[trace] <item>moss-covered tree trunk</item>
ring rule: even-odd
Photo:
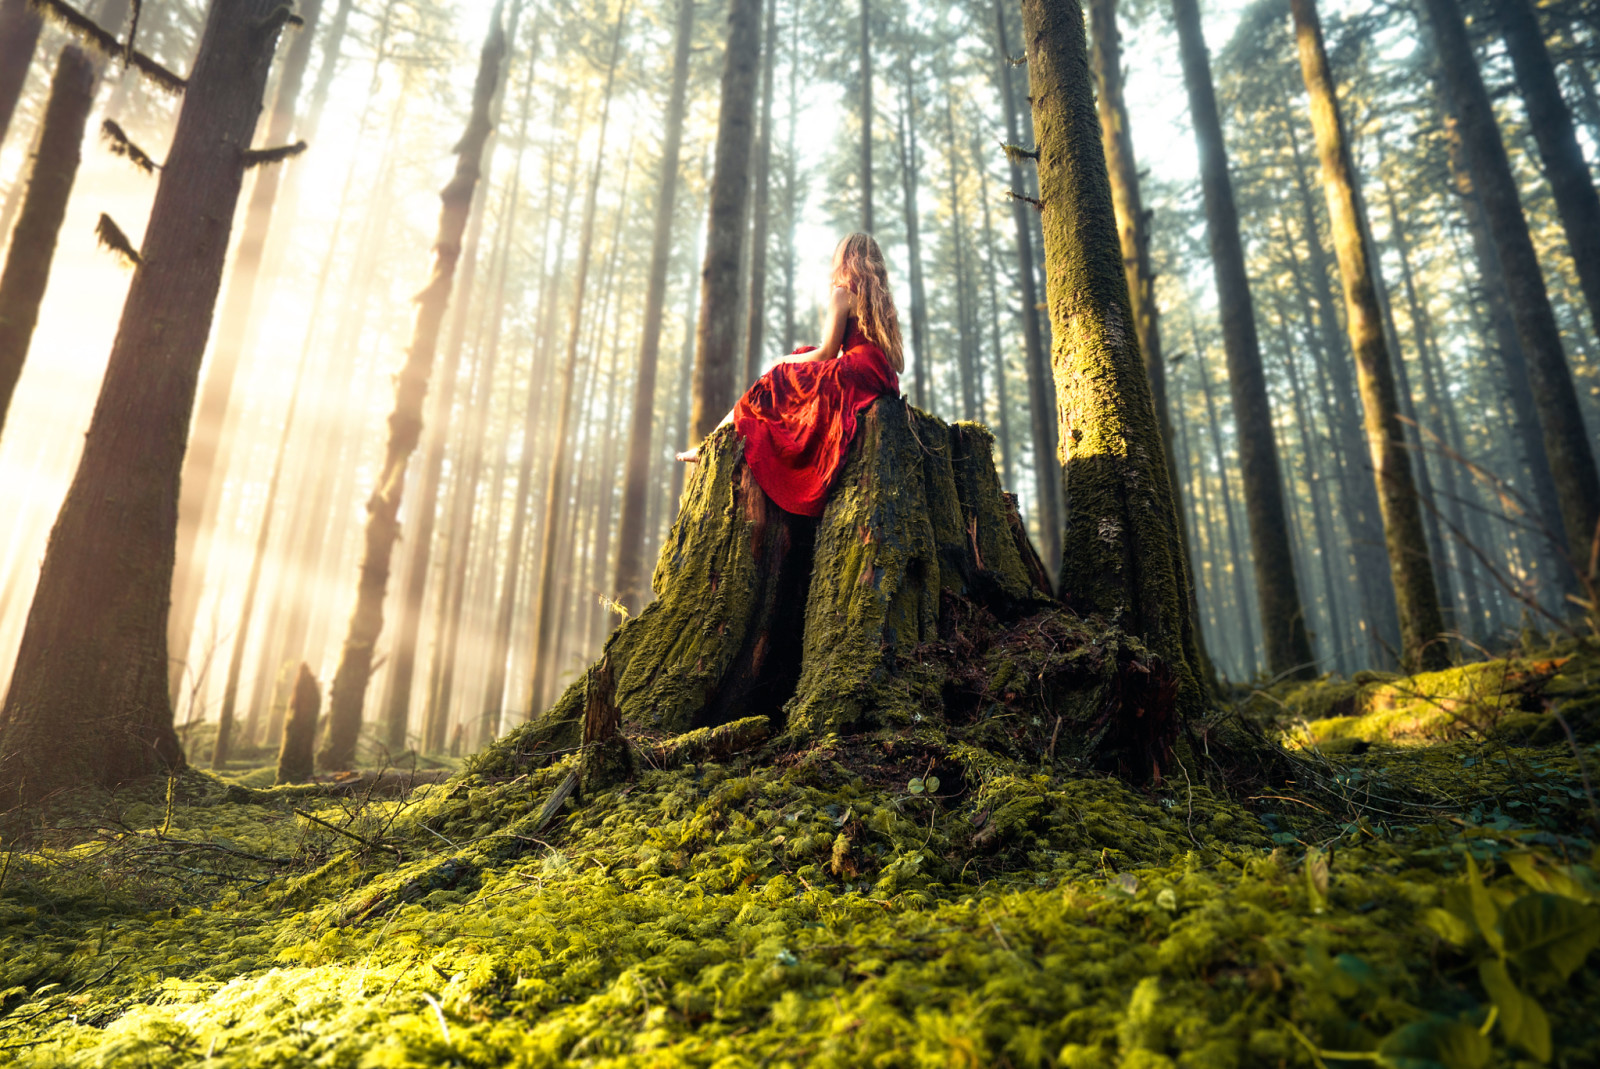
[[[1167,463],[1168,484],[1173,495],[1180,547],[1187,577],[1186,593],[1191,621],[1199,620],[1180,481],[1177,472],[1158,309],[1155,298],[1155,275],[1150,256],[1150,216],[1143,206],[1139,175],[1123,88],[1122,52],[1117,17],[1117,0],[1091,0],[1089,7],[1092,30],[1092,54],[1102,138],[1131,311]],[[1202,633],[1195,622],[1193,633],[1201,679],[1209,681],[1212,673]]]
[[[388,420],[389,434],[377,484],[369,501],[357,597],[330,694],[327,730],[316,760],[326,769],[346,769],[353,765],[375,648],[383,625],[383,609],[394,545],[400,536],[398,517],[409,460],[420,439],[423,407],[443,319],[447,309],[469,211],[480,175],[481,156],[491,130],[489,111],[507,46],[498,3],[482,48],[466,131],[458,144],[456,171],[440,194],[441,208],[429,280],[420,294],[406,361],[397,377],[395,406]]]
[[[1022,0],[1024,39],[1028,56],[1053,341],[1052,358],[1066,491],[1060,588],[1070,605],[1115,619],[1167,664],[1176,680],[1179,707],[1198,708],[1202,695],[1189,601],[1187,567],[1161,431],[1132,313],[1087,52],[1083,14],[1078,4]]]
[[[0,810],[78,785],[112,785],[183,763],[167,690],[167,609],[174,559],[179,481],[188,427],[233,219],[277,36],[290,11],[275,0],[213,0],[151,214],[79,465],[52,532],[0,722]]]
[[[289,713],[284,722],[275,780],[277,784],[299,783],[308,780],[314,772],[313,754],[317,723],[321,705],[321,698],[318,684],[308,665],[302,661],[295,679]]]
[[[93,99],[95,68],[89,57],[78,46],[68,45],[62,49],[53,78],[25,195],[0,279],[0,434],[4,431],[9,404],[25,363],[50,274],[58,237],[80,161],[83,134]]]
[[[1295,574],[1280,469],[1238,217],[1207,50],[1197,0],[1171,0],[1200,161],[1201,182],[1219,301],[1229,385],[1238,432],[1239,457],[1268,668],[1274,675],[1304,677],[1314,674],[1314,663]]]
[[[1444,625],[1396,390],[1395,376],[1385,335],[1357,183],[1314,0],[1290,0],[1299,56],[1308,94],[1334,243],[1345,295],[1346,321],[1356,364],[1369,450],[1380,504],[1401,632],[1401,661],[1408,671],[1433,671],[1449,666],[1449,652],[1443,638]]]

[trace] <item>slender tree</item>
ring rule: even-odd
[[[57,790],[82,784],[112,785],[183,763],[167,691],[167,599],[174,561],[178,486],[190,414],[244,172],[254,157],[248,152],[279,31],[291,12],[275,0],[213,0],[202,36],[82,455],[51,535],[0,722],[0,808],[39,799]]]
[[[901,57],[904,74],[903,101],[900,113],[899,159],[902,184],[902,199],[909,265],[910,306],[909,311],[912,347],[913,402],[917,407],[926,409],[928,368],[929,360],[926,297],[922,261],[918,192],[919,161],[916,134],[916,96],[910,49]]]
[[[694,20],[694,0],[680,0],[675,35],[672,81],[668,95],[649,271],[646,286],[641,337],[621,509],[616,582],[616,594],[622,604],[636,611],[644,602],[644,515],[649,484],[652,430],[668,267],[670,263],[676,198]],[[764,127],[770,124],[771,66],[769,61],[764,83]]]
[[[1241,471],[1268,669],[1275,676],[1308,677],[1314,673],[1314,663],[1297,585],[1279,463],[1235,201],[1197,0],[1172,0],[1191,115],[1200,155],[1201,183],[1217,289],[1237,435]]]
[[[1081,8],[1075,3],[1023,0],[1022,15],[1028,61],[1053,332],[1053,353],[1066,503],[1060,585],[1077,606],[1119,617],[1173,672],[1178,709],[1196,711],[1203,701],[1188,593],[1187,568],[1161,434],[1138,344],[1114,215]],[[1160,734],[1170,710],[1148,710],[1147,731]],[[1152,771],[1160,777],[1159,758]]]
[[[169,651],[172,656],[170,684],[175,695],[182,680],[205,579],[207,558],[229,461],[231,438],[228,422],[234,383],[242,355],[283,167],[279,164],[258,167],[219,314],[215,336],[185,457],[180,497],[177,555],[169,628]],[[305,0],[295,11],[305,24],[292,31],[268,124],[267,143],[285,145],[293,132],[300,89],[307,69],[322,0]]]
[[[736,399],[736,349],[741,319],[739,302],[741,251],[744,236],[754,127],[755,81],[760,56],[759,35],[762,10],[761,0],[731,0],[710,197],[710,207],[697,329],[693,392],[692,437],[698,442],[716,427]]]
[[[1444,625],[1406,439],[1374,276],[1374,268],[1359,190],[1314,0],[1290,0],[1300,61],[1310,101],[1311,116],[1345,300],[1347,329],[1355,359],[1368,443],[1381,510],[1400,623],[1402,664],[1410,671],[1436,670],[1448,666],[1450,653],[1443,639]]]
[[[555,677],[559,616],[564,603],[556,594],[560,577],[557,559],[563,526],[572,513],[569,504],[574,401],[579,370],[578,361],[584,323],[584,303],[593,244],[597,193],[602,171],[607,130],[628,7],[624,0],[614,29],[600,117],[598,146],[587,184],[578,249],[578,261],[573,275],[575,287],[566,350],[560,375],[560,399],[545,488],[545,505],[541,544],[530,705],[530,715],[539,710]],[[730,378],[732,370],[732,345],[728,349]]]
[[[1503,141],[1456,0],[1423,0],[1439,57],[1438,72],[1452,106],[1455,130],[1473,179],[1510,296],[1510,311],[1526,361],[1546,452],[1557,491],[1569,556],[1577,567],[1584,568],[1600,517],[1600,480],[1558,328]]]
[[[0,277],[0,434],[3,434],[8,408],[26,359],[49,278],[59,232],[78,169],[84,130],[93,101],[96,65],[82,49],[69,44],[62,49],[52,81],[41,130],[28,179],[27,190]]]
[[[417,299],[416,314],[405,362],[396,380],[396,401],[391,414],[384,458],[374,492],[369,500],[357,597],[331,690],[327,729],[316,759],[323,768],[342,769],[352,767],[376,645],[383,626],[383,607],[394,544],[400,535],[398,518],[408,462],[418,443],[422,428],[422,409],[461,250],[461,243],[479,177],[483,151],[491,130],[490,103],[498,84],[506,41],[498,2],[481,53],[466,131],[456,147],[457,162],[453,177],[441,192],[441,208],[429,280]]]
[[[1527,108],[1528,125],[1537,144],[1545,173],[1568,239],[1568,245],[1593,324],[1600,331],[1600,198],[1577,138],[1572,116],[1563,95],[1533,0],[1500,0],[1493,6],[1514,68],[1516,81]]]
[[[863,231],[870,234],[874,231],[873,149],[872,140],[874,103],[873,99],[870,0],[860,0],[859,46],[861,87],[860,106],[861,135],[860,150],[861,218]]]
[[[1034,272],[1033,226],[1025,193],[1017,104],[1012,83],[1012,61],[1009,52],[1004,0],[995,0],[996,40],[1002,109],[1005,117],[1016,240],[1021,286],[1021,316],[1023,326],[1033,452],[1037,516],[1047,569],[1057,570],[1061,528],[1061,487],[1057,455],[1053,392],[1040,322],[1038,292]]]
[[[42,19],[30,0],[0,0],[0,145],[4,142],[30,67],[42,27]]]
[[[751,231],[744,381],[748,384],[758,378],[764,363],[763,348],[766,339],[768,250],[770,203],[770,174],[772,150],[772,112],[776,47],[776,0],[767,0],[766,24],[763,36],[764,48],[760,126],[754,149],[753,202],[751,208],[752,226]]]

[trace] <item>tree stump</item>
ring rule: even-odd
[[[1089,759],[1106,740],[1117,740],[1115,766],[1156,767],[1175,734],[1169,675],[1140,645],[1106,622],[1079,620],[1046,592],[1042,567],[994,467],[992,435],[977,423],[948,424],[887,396],[863,412],[855,441],[823,515],[814,521],[778,510],[750,477],[737,434],[727,427],[707,438],[654,574],[655,601],[612,633],[600,662],[543,714],[478,756],[479,772],[510,771],[594,744],[598,716],[619,724],[623,732],[659,742],[757,717],[771,724],[765,745],[794,751],[824,737],[922,732],[941,725],[973,725],[1009,700],[1037,702],[1078,729],[1058,748]],[[1007,733],[1005,746],[1041,755],[1052,732]],[[1018,660],[1038,661],[1038,670],[1015,671]],[[1153,756],[1130,761],[1127,754],[1142,748]],[[1134,734],[1116,729],[1126,718]]]
[[[275,780],[277,784],[303,783],[310,779],[314,770],[313,751],[321,702],[319,685],[309,666],[302,662],[296,679],[289,716],[285,719]]]

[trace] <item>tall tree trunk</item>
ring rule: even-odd
[[[768,270],[768,241],[770,206],[770,173],[772,142],[771,130],[776,40],[776,0],[768,0],[766,18],[762,83],[762,105],[759,131],[754,148],[754,162],[752,219],[744,381],[751,384],[760,375],[764,362],[763,351],[767,318],[766,299],[766,282]]]
[[[1494,7],[1514,69],[1517,84],[1527,110],[1528,125],[1536,141],[1549,185],[1568,238],[1569,248],[1594,327],[1600,331],[1600,199],[1586,162],[1539,23],[1539,15],[1531,0],[1500,0]]]
[[[650,484],[651,441],[667,274],[670,262],[682,135],[685,117],[689,60],[694,26],[694,0],[679,0],[671,87],[668,96],[665,129],[658,182],[651,256],[645,295],[642,332],[622,499],[615,593],[621,603],[636,612],[644,602],[644,517]],[[763,128],[770,126],[772,73],[769,59],[765,76]]]
[[[1588,551],[1600,518],[1600,480],[1552,308],[1506,152],[1456,0],[1423,0],[1440,60],[1439,72],[1454,109],[1453,134],[1459,136],[1504,274],[1510,297],[1510,309],[1526,360],[1547,456],[1559,499],[1569,559],[1578,570],[1587,568]]]
[[[1193,340],[1197,370],[1201,383],[1214,459],[1217,468],[1222,510],[1229,548],[1229,570],[1232,576],[1233,593],[1243,654],[1241,664],[1247,678],[1255,674],[1259,666],[1258,652],[1261,648],[1256,636],[1255,621],[1250,611],[1245,572],[1246,560],[1241,548],[1225,450],[1223,446],[1219,417],[1204,351],[1197,336]]]
[[[1174,456],[1173,432],[1167,392],[1165,363],[1154,291],[1155,275],[1149,255],[1149,213],[1143,207],[1140,182],[1124,95],[1120,34],[1117,24],[1117,0],[1091,0],[1089,7],[1092,30],[1092,60],[1098,92],[1098,107],[1102,140],[1133,319],[1167,462],[1168,483],[1174,496],[1179,551],[1183,556],[1191,618],[1198,620],[1198,603],[1193,580],[1193,564],[1188,558],[1188,544],[1181,488]],[[1211,678],[1203,634],[1196,625],[1194,636],[1202,678]]]
[[[1001,471],[1004,487],[1014,486],[1012,444],[1010,431],[1005,350],[1003,346],[1000,323],[1001,307],[998,295],[997,272],[997,252],[993,232],[987,171],[980,166],[983,231],[985,246],[985,270],[989,301],[991,336],[991,346],[993,351],[998,437],[1001,453]]]
[[[79,464],[51,535],[0,721],[0,810],[80,784],[111,785],[183,763],[167,688],[166,612],[175,552],[176,510],[185,439],[247,156],[279,31],[289,11],[272,0],[213,0],[206,23],[102,385]]]
[[[216,333],[186,453],[180,494],[177,554],[169,625],[170,685],[175,695],[184,675],[193,629],[204,587],[208,555],[230,459],[233,430],[228,424],[233,386],[243,349],[283,167],[282,163],[258,167],[218,319]],[[309,59],[322,0],[309,0],[295,7],[304,24],[294,30],[282,67],[266,137],[268,147],[287,145],[294,126],[297,102]]]
[[[588,183],[584,204],[570,326],[562,371],[559,413],[550,452],[541,543],[530,709],[537,713],[556,674],[558,615],[562,607],[556,596],[558,550],[562,525],[570,510],[567,506],[574,401],[585,297],[593,243],[597,191],[602,172],[605,143],[617,67],[620,59],[622,37],[628,13],[628,0],[623,0],[614,31],[601,111],[598,145]],[[728,372],[732,372],[730,343]],[[738,249],[734,246],[735,273]]]
[[[42,27],[42,19],[29,0],[0,0],[0,146],[3,143],[23,89]],[[0,241],[4,241],[4,234],[0,232]]]
[[[1202,186],[1228,366],[1228,378],[1237,428],[1241,470],[1269,673],[1275,676],[1305,678],[1313,674],[1313,661],[1294,570],[1280,470],[1234,196],[1197,0],[1172,0],[1191,112],[1199,150]]]
[[[269,478],[250,569],[237,625],[231,638],[232,646],[211,762],[212,770],[224,769],[231,752],[237,696],[261,578],[266,558],[279,489],[309,357],[309,350],[302,350],[291,388],[289,403],[285,412],[273,467]],[[310,745],[308,741],[306,751],[309,756]]]
[[[1450,663],[1442,613],[1396,391],[1394,368],[1385,336],[1358,187],[1314,0],[1290,0],[1299,56],[1309,98],[1312,123],[1321,162],[1322,176],[1344,292],[1347,324],[1365,416],[1365,426],[1384,523],[1385,539],[1400,621],[1402,665],[1411,672],[1443,669]]]
[[[461,258],[459,284],[455,286],[450,306],[452,314],[439,386],[433,406],[433,419],[419,481],[415,523],[402,591],[401,616],[395,645],[383,718],[386,745],[394,753],[405,749],[412,702],[418,645],[431,565],[444,465],[456,395],[462,378],[466,331],[472,305],[489,189],[488,177],[498,142],[492,131],[484,150],[483,176],[475,187]],[[540,24],[536,22],[530,47],[521,121],[525,131],[533,79],[540,47]],[[498,125],[505,91],[500,88],[491,102],[491,125]],[[514,35],[515,15],[510,28]]]
[[[452,179],[441,192],[441,209],[429,282],[418,296],[416,316],[405,363],[396,379],[396,402],[391,414],[384,459],[373,494],[369,501],[357,599],[331,690],[327,730],[318,754],[319,765],[333,770],[352,767],[376,644],[382,629],[384,604],[394,543],[399,536],[398,517],[409,459],[420,439],[423,406],[471,206],[479,179],[484,148],[491,131],[490,102],[495,93],[507,44],[497,2],[481,53],[467,129],[457,147],[457,165]]]
[[[1024,335],[1037,502],[1035,506],[1046,567],[1054,576],[1060,569],[1061,507],[1061,488],[1056,439],[1055,402],[1040,324],[1038,291],[1035,283],[1032,221],[1027,203],[1017,197],[1026,189],[1022,168],[1015,152],[1008,152],[1021,289],[1021,311]],[[1007,143],[1020,150],[1018,108],[1013,89],[1004,0],[995,0],[996,40],[1002,106],[1005,113]]]
[[[976,359],[971,329],[972,317],[968,299],[967,274],[965,261],[967,224],[964,217],[960,186],[961,172],[961,158],[955,135],[953,92],[946,88],[946,118],[947,150],[945,163],[948,170],[951,220],[950,230],[956,303],[957,368],[960,391],[962,418],[970,421],[978,418]]]
[[[736,347],[740,320],[738,299],[741,252],[749,187],[749,169],[754,130],[754,91],[759,52],[761,0],[731,0],[710,197],[710,207],[697,329],[693,393],[692,438],[699,442],[717,426],[736,400]]]
[[[27,183],[27,191],[0,276],[0,435],[3,435],[9,405],[27,356],[51,270],[58,237],[80,161],[83,134],[92,104],[96,79],[94,62],[76,45],[66,45],[60,53]]]
[[[922,261],[919,211],[917,201],[919,164],[916,135],[916,98],[909,50],[903,57],[905,80],[900,118],[900,141],[899,150],[909,271],[910,303],[909,309],[913,356],[912,362],[913,400],[918,408],[926,409],[929,360],[926,299]]]
[[[796,346],[796,231],[799,203],[796,132],[798,111],[798,88],[800,63],[799,40],[800,19],[797,12],[791,20],[791,37],[787,125],[787,144],[785,158],[784,315],[784,331],[783,352],[791,352]]]
[[[859,46],[861,87],[860,106],[861,136],[860,148],[861,230],[870,235],[874,230],[873,148],[872,144],[874,103],[873,99],[870,12],[870,0],[860,0]]]
[[[1178,711],[1198,711],[1204,700],[1191,616],[1187,567],[1163,443],[1135,332],[1115,219],[1106,209],[1112,201],[1080,6],[1048,0],[1022,0],[1022,17],[1028,58],[1054,340],[1053,354],[1067,505],[1064,527],[1060,586],[1076,606],[1116,617],[1173,671]]]
[[[684,335],[678,366],[678,377],[675,407],[676,417],[671,439],[673,452],[690,444],[690,424],[693,401],[693,377],[695,365],[695,344],[698,332],[696,317],[699,295],[693,272],[686,283],[684,319]],[[670,484],[670,500],[673,507],[668,514],[674,518],[684,487],[685,465],[673,462]],[[703,246],[697,244],[691,264],[698,269],[703,255]],[[698,220],[702,212],[697,208],[692,217]]]

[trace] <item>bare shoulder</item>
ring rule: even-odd
[[[830,300],[833,307],[842,310],[847,310],[853,305],[854,295],[848,287],[842,286],[834,286],[830,296]]]

